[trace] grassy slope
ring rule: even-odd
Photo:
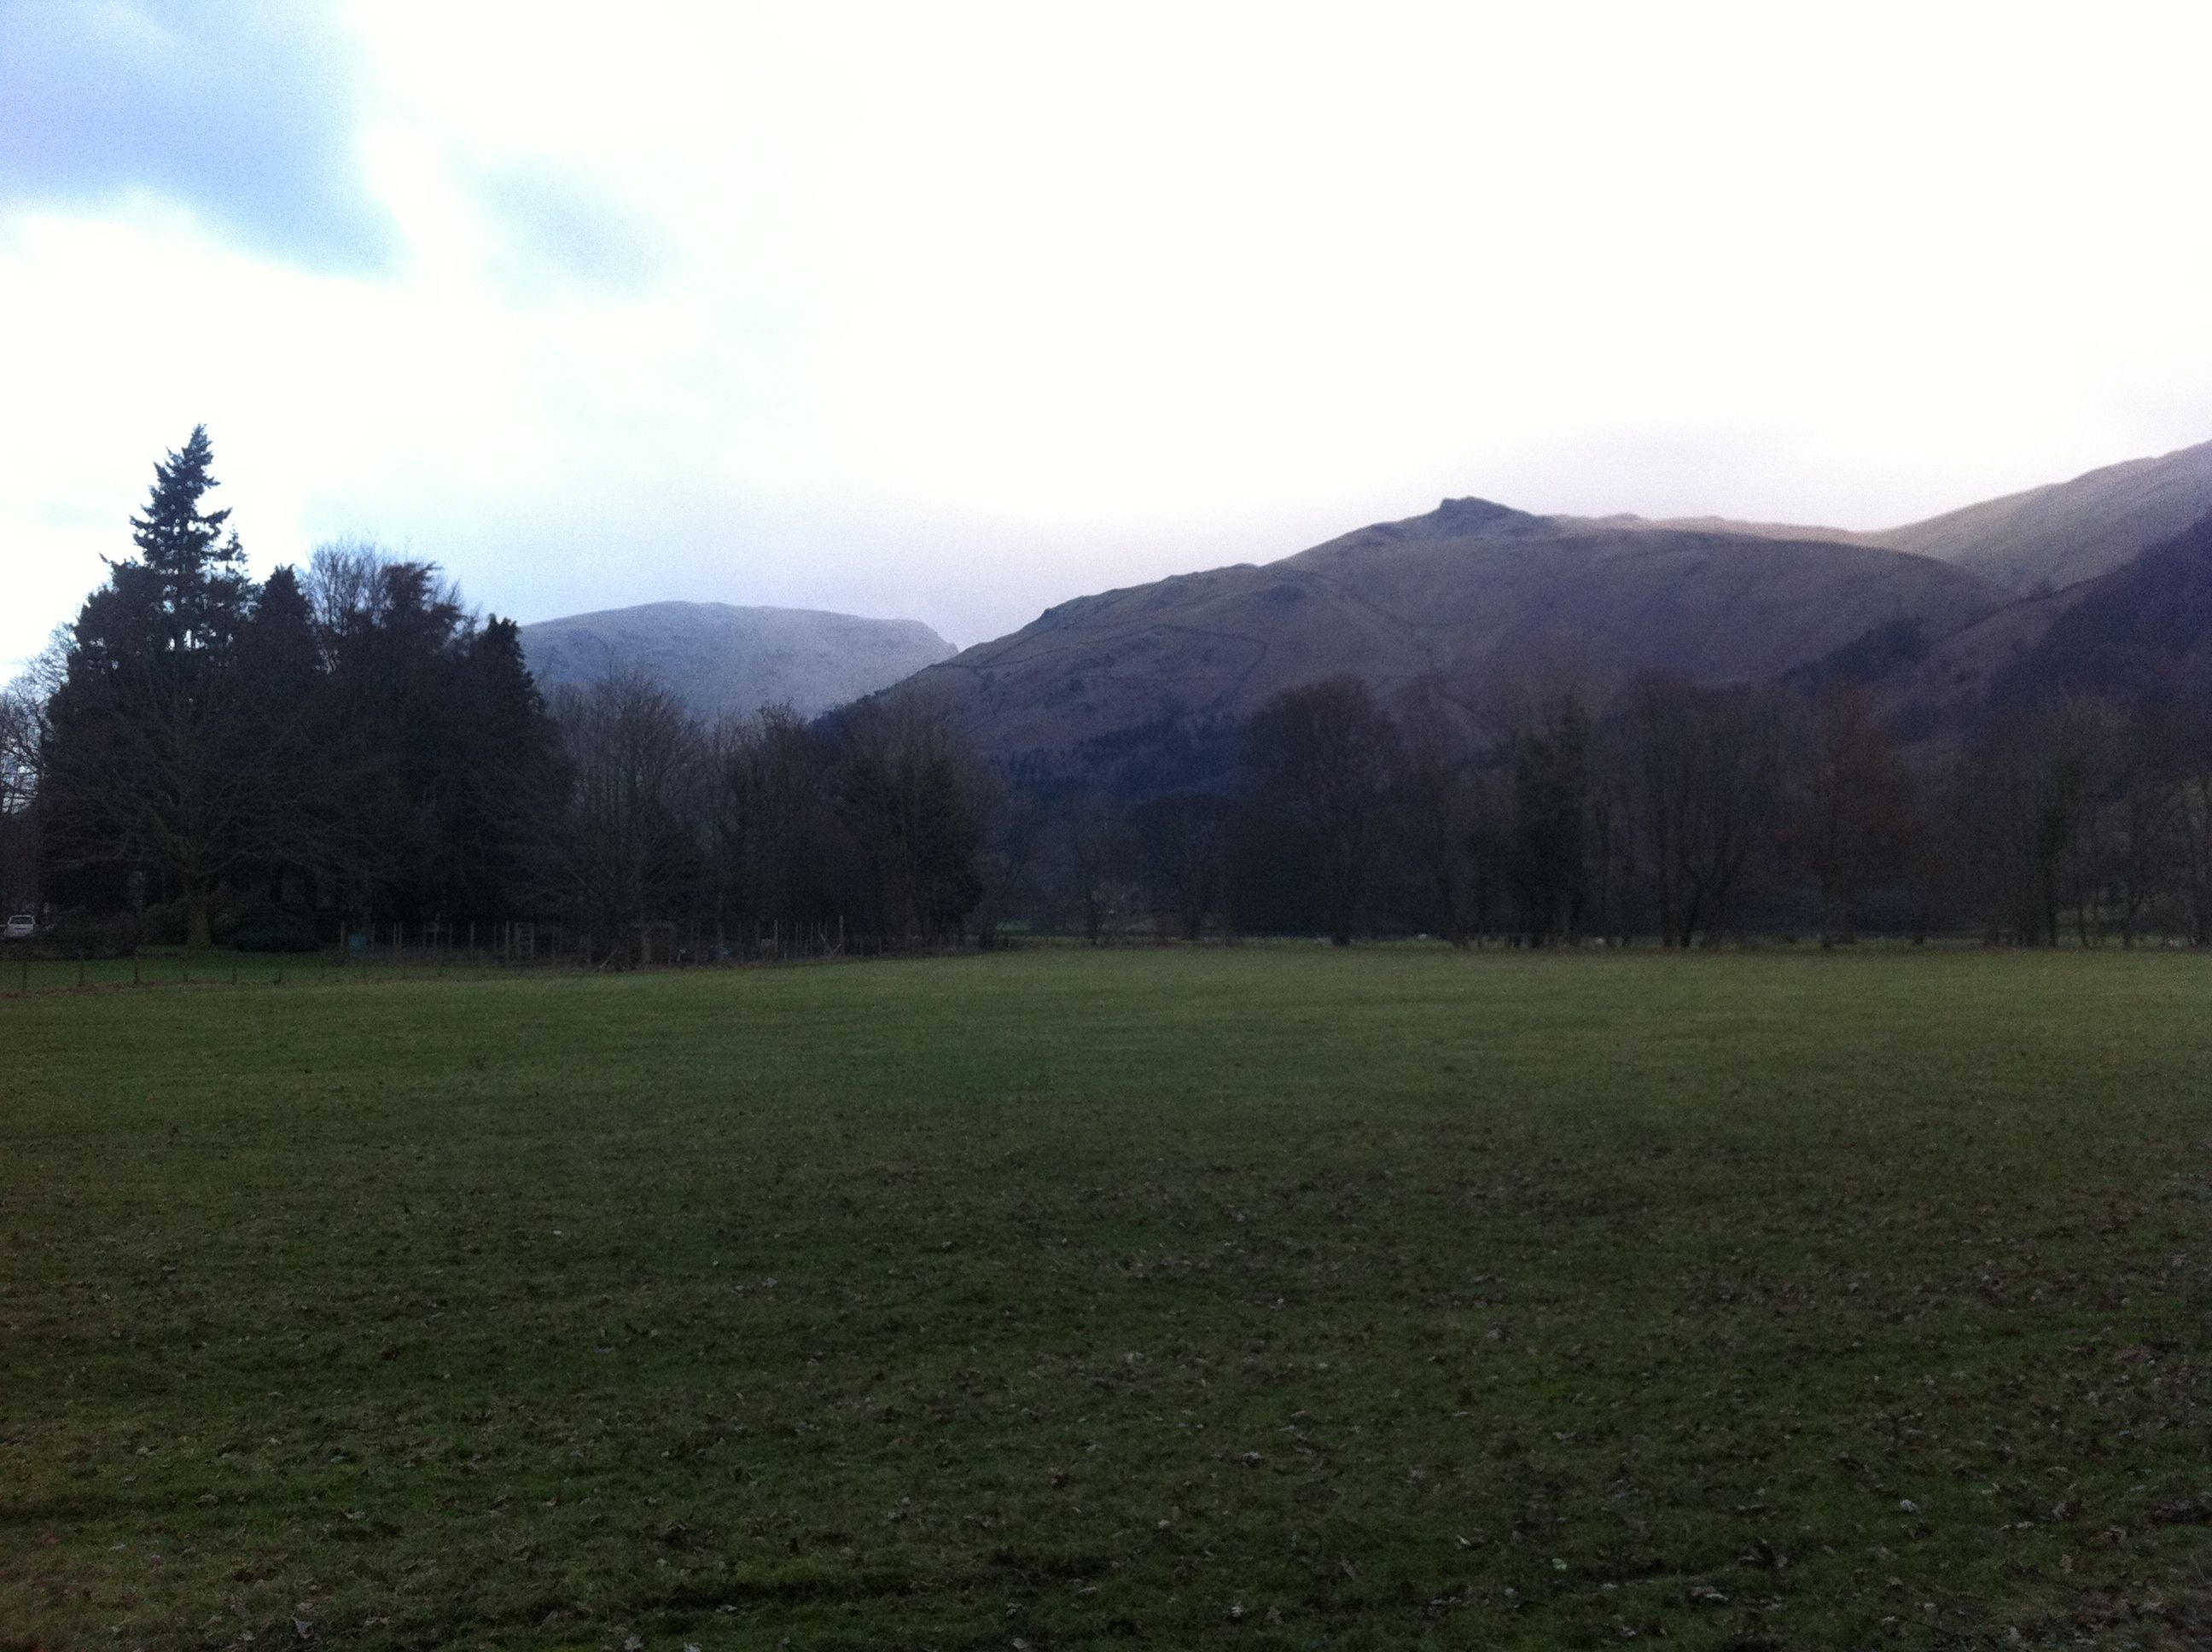
[[[729,975],[95,993],[0,1003],[0,1646],[295,1644],[414,1646],[938,1646],[1620,1644],[1628,1630],[1692,1646],[2183,1642],[2206,1623],[2207,1400],[2212,962],[2180,956],[1553,957],[1281,952],[1055,955]]]

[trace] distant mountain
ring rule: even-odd
[[[1644,669],[1668,670],[1704,681],[1765,679],[1824,655],[1887,622],[1907,619],[1936,635],[1962,628],[2001,605],[2004,592],[1984,577],[1923,557],[1853,543],[1535,516],[1485,501],[1459,499],[1425,516],[1364,528],[1282,561],[1189,574],[1063,603],[1016,634],[970,649],[921,673],[904,689],[936,695],[986,752],[1018,772],[1103,771],[1133,791],[1188,783],[1224,764],[1235,729],[1276,691],[1340,672],[1358,674],[1384,695],[1430,672],[1462,683],[1511,671],[1572,671],[1598,688]]]
[[[1430,673],[1462,685],[1516,674],[1571,674],[1596,691],[1646,669],[1711,682],[1853,676],[1869,683],[1902,733],[1957,732],[1991,691],[2027,669],[2061,669],[2045,635],[2086,603],[2101,635],[2118,635],[2111,604],[2179,600],[2172,556],[2163,578],[2113,579],[2212,512],[2212,442],[1875,532],[1717,519],[1540,517],[1477,499],[1449,500],[1427,515],[1366,527],[1279,562],[1213,569],[1070,600],[1014,634],[958,653],[921,624],[793,610],[665,602],[524,627],[526,656],[548,688],[642,669],[708,715],[785,700],[810,714],[892,685],[940,701],[989,756],[1020,774],[1103,776],[1129,790],[1163,789],[1216,774],[1233,758],[1236,730],[1274,692],[1341,671],[1359,675],[1385,695]]]
[[[672,690],[701,717],[748,714],[767,705],[786,703],[811,716],[884,688],[953,654],[952,647],[928,627],[915,621],[873,619],[822,611],[683,602],[662,602],[545,621],[520,628],[520,638],[528,666],[548,695],[563,685],[582,685],[613,674],[639,671]]]

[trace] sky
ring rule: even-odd
[[[1274,556],[1469,494],[1543,512],[1710,513],[1873,528],[2212,437],[2212,215],[2203,211],[2202,65],[2212,54],[2212,9],[2198,4],[1754,3],[1165,4],[497,4],[435,0],[0,0],[0,671],[35,649],[122,555],[157,459],[205,422],[234,524],[258,573],[344,538],[440,562],[483,609],[526,620],[670,598],[921,618],[963,646],[1013,629],[1065,598],[1195,568]]]

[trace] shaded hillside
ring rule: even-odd
[[[1922,760],[1947,757],[1990,705],[2069,691],[2099,691],[2129,701],[2202,694],[2212,684],[2212,514],[2110,573],[2009,603],[1948,634],[1933,634],[1917,623],[1884,625],[1790,674],[1790,681],[1808,690],[1838,677],[1863,683],[1893,732],[1909,745],[1929,745]]]
[[[1600,688],[1644,670],[1666,670],[1705,681],[1765,679],[1831,651],[1884,622],[1906,616],[1947,633],[1990,610],[2002,597],[1986,580],[1929,560],[1866,546],[1540,518],[1477,500],[1455,500],[1422,517],[1368,527],[1278,562],[1216,569],[1063,603],[1018,633],[970,649],[915,679],[915,689],[938,694],[988,754],[1018,769],[1110,770],[1131,790],[1188,783],[1226,762],[1226,737],[1274,692],[1342,671],[1357,674],[1385,695],[1428,672],[1467,683],[1517,671],[1574,671]]]
[[[1998,697],[2014,697],[2072,690],[2106,693],[2132,700],[2154,700],[2201,694],[2212,681],[2212,515],[2207,515],[2172,541],[2153,549],[2118,571],[2081,586],[2033,642],[2008,663],[1992,686]]]
[[[1988,701],[1995,685],[2036,648],[2053,623],[2101,582],[2093,580],[2057,592],[2016,600],[1947,634],[1916,625],[1881,627],[1790,676],[1793,682],[1809,689],[1831,678],[1849,678],[1867,687],[1878,713],[1896,737],[1908,747],[1928,747],[1915,756],[1917,762],[1940,762],[1952,754]]]
[[[678,602],[664,602],[540,622],[520,629],[526,659],[546,692],[636,670],[675,692],[697,714],[709,718],[785,702],[810,716],[876,691],[952,654],[951,645],[919,621],[872,619],[821,611]]]

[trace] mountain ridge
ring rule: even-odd
[[[2113,571],[2149,549],[2172,540],[2212,509],[2212,441],[2100,467],[2069,479],[2001,496],[1869,536],[1875,541],[1969,568],[2024,593],[2045,584],[2055,590]]]
[[[1948,632],[2002,606],[2006,592],[1984,577],[1889,547],[1543,517],[1480,499],[1449,499],[1425,515],[1370,525],[1273,562],[1231,565],[1070,599],[1016,632],[967,650],[900,684],[900,692],[933,695],[987,755],[1024,772],[1118,766],[1129,785],[1181,778],[1222,763],[1226,738],[1273,693],[1342,671],[1359,677],[1385,697],[1429,675],[1455,680],[1565,671],[1602,683],[1656,670],[1708,681],[1764,680],[1828,653],[1886,621],[1907,616]]]
[[[2017,595],[2059,589],[2107,574],[2182,533],[2212,509],[2212,441],[2089,469],[2068,480],[2032,487],[1889,528],[1865,531],[1741,520],[1715,516],[1650,519],[1631,514],[1574,519],[1642,529],[1685,528],[1800,540],[1820,540],[1887,548],[1935,558],[1989,577]]]
[[[665,600],[558,617],[520,627],[523,653],[534,677],[549,693],[634,670],[662,684],[702,719],[748,714],[769,705],[787,704],[803,715],[815,715],[882,689],[955,653],[952,646],[921,621],[876,619],[825,610]]]

